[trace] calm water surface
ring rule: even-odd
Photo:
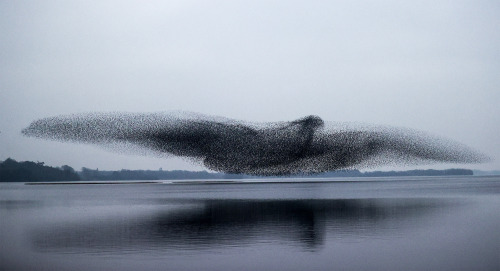
[[[245,183],[219,184],[139,183],[129,184],[27,185],[23,183],[0,183],[0,270],[500,270],[500,177],[414,177],[401,178],[330,179],[336,182],[310,182],[302,180],[280,183]]]

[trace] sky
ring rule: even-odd
[[[169,159],[109,152],[95,146],[47,141],[23,136],[20,131],[36,119],[58,115],[88,112],[139,112],[188,111],[254,122],[288,121],[315,114],[327,121],[353,122],[411,128],[463,143],[491,157],[491,162],[475,165],[430,165],[423,168],[458,167],[488,170],[500,169],[500,30],[500,1],[490,1],[263,1],[14,1],[0,0],[0,161],[10,157],[19,161],[39,161],[52,166],[70,165],[76,169],[83,167],[105,169],[177,169],[200,170],[204,168],[176,158]]]

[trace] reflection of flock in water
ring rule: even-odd
[[[391,199],[341,200],[205,200],[192,203],[176,210],[143,217],[122,217],[121,219],[97,220],[84,223],[68,223],[35,229],[32,233],[33,242],[36,248],[43,251],[54,251],[71,253],[94,252],[169,250],[185,251],[230,246],[243,246],[261,242],[287,244],[313,249],[323,244],[326,236],[343,237],[349,235],[368,236],[403,227],[408,227],[414,222],[412,218],[424,215],[442,204],[434,201]]]
[[[349,168],[395,164],[410,164],[443,162],[460,163],[475,163],[489,160],[485,156],[474,151],[463,145],[408,129],[328,123],[316,116],[309,116],[293,121],[255,124],[222,118],[211,117],[198,114],[176,113],[141,114],[137,113],[92,113],[86,114],[52,117],[38,120],[22,131],[24,135],[55,140],[94,144],[110,148],[163,156],[173,155],[199,162],[208,168],[219,172],[259,175],[284,175],[306,173],[317,173]]]

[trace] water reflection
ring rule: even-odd
[[[36,250],[75,253],[107,253],[145,252],[153,250],[188,251],[214,248],[244,246],[259,243],[283,243],[311,250],[321,248],[325,241],[326,235],[341,238],[347,235],[370,236],[381,234],[406,227],[438,207],[444,207],[443,202],[427,200],[391,199],[361,199],[337,200],[204,200],[188,202],[170,202],[164,211],[155,212],[148,215],[134,213],[124,216],[105,219],[101,218],[83,223],[64,223],[48,226],[43,226],[33,230],[31,237]],[[179,207],[173,210],[174,205]]]
[[[39,207],[42,203],[40,201],[30,200],[0,200],[0,210],[2,209],[9,210],[24,209],[31,208],[35,208]]]

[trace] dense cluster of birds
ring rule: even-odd
[[[362,168],[386,165],[404,165],[440,162],[463,163],[476,163],[488,160],[488,158],[462,144],[409,129],[344,123],[325,122],[317,116],[310,116],[287,122],[254,123],[192,113],[92,113],[50,117],[37,120],[22,131],[23,135],[60,141],[95,144],[113,150],[163,156],[179,156],[202,164],[211,170],[229,173],[240,173],[263,176],[319,173],[344,169]]]

